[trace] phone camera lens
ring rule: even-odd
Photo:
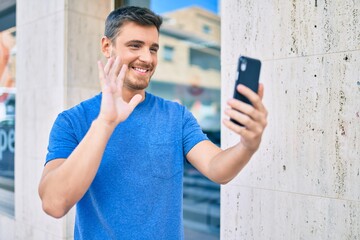
[[[240,65],[240,69],[241,71],[245,71],[247,67],[247,62],[246,61],[242,61]]]

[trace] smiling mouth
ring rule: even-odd
[[[133,67],[131,68],[138,72],[143,74],[148,72],[150,70],[146,69],[137,67]]]

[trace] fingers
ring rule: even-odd
[[[235,123],[227,119],[223,119],[223,124],[231,130],[236,133],[244,137],[247,137],[245,136],[251,134],[251,131],[248,130],[244,127],[242,127]]]
[[[117,77],[118,76],[121,69],[120,58],[121,57],[117,56],[114,61],[114,62],[111,67],[109,74],[111,78],[115,81]]]
[[[260,131],[251,131],[244,127],[242,127],[234,123],[227,119],[224,119],[223,122],[224,125],[234,132],[240,135],[241,139],[240,144],[246,148],[247,149],[253,152],[257,150],[260,144],[260,143],[264,129],[265,128],[260,129]]]
[[[117,76],[117,89],[121,90],[123,86],[123,84],[127,70],[128,70],[128,66],[125,64],[123,64],[121,68],[120,72]]]
[[[260,84],[259,87],[259,93],[262,95],[259,95],[257,94],[247,87],[243,85],[239,84],[237,87],[238,92],[248,98],[253,105],[253,107],[266,115],[267,115],[267,111],[266,111],[265,107],[262,102],[262,97],[264,93],[264,89],[263,84]]]
[[[261,141],[262,136],[267,124],[267,111],[265,107],[262,102],[262,100],[264,93],[264,87],[261,83],[259,86],[258,95],[250,89],[243,85],[237,86],[238,92],[248,98],[252,104],[252,105],[242,102],[236,99],[229,99],[228,104],[231,109],[226,109],[225,114],[230,118],[235,120],[243,125],[243,127],[233,122],[228,119],[223,119],[223,124],[231,130],[241,136],[240,144],[245,147],[249,150],[254,151],[258,148]]]
[[[102,89],[104,86],[105,80],[106,82],[105,78],[105,74],[104,67],[101,61],[98,61],[98,66],[99,78],[101,86]]]
[[[130,105],[133,110],[142,100],[142,96],[140,94],[136,94],[130,101],[129,103],[129,107]]]
[[[98,64],[99,78],[102,89],[107,85],[109,84],[109,80],[108,75],[111,68],[114,62],[114,60],[113,58],[109,58],[105,66],[105,68],[101,61],[98,61]]]
[[[229,108],[225,110],[225,114],[231,119],[236,121],[236,122],[240,123],[248,128],[251,128],[251,123],[252,119],[247,115],[243,113],[233,109],[234,108]]]
[[[249,104],[243,102],[236,99],[231,99],[227,102],[230,108],[225,110],[225,114],[230,118],[235,120],[245,126],[245,127],[238,126],[236,123],[230,122],[231,129],[239,133],[239,129],[244,129],[249,130],[254,133],[261,133],[267,124],[267,111],[264,106],[262,102],[262,98],[264,93],[264,86],[260,83],[258,91],[259,95],[255,93],[250,89],[243,85],[237,86],[237,90],[246,97],[252,102],[253,106]]]
[[[233,109],[227,109],[226,108],[225,113],[230,119],[233,119],[238,122],[242,124],[244,126],[240,126],[231,121],[229,122],[235,125],[231,129],[234,131],[240,134],[239,128],[240,129],[245,129],[255,133],[261,133],[263,129],[267,125],[266,118],[265,116],[260,116],[256,119],[253,119],[253,117]],[[236,127],[236,129],[233,128]]]
[[[112,57],[110,58],[109,58],[106,65],[104,69],[105,74],[108,75],[111,68],[114,62],[114,58]]]
[[[258,124],[265,126],[267,123],[267,114],[266,110],[262,111],[259,110],[250,105],[235,99],[231,99],[227,102],[230,108],[225,110],[225,114],[231,118],[239,122],[245,126],[249,129],[253,129],[257,128]]]
[[[105,68],[100,60],[99,62],[98,60],[99,79],[100,79],[101,86],[103,89],[105,85],[112,85],[116,84],[116,86],[118,82],[117,80],[121,70],[120,58],[118,55],[115,59],[114,57],[109,58],[105,66]]]

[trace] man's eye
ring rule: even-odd
[[[130,47],[136,49],[140,48],[140,45],[138,44],[133,44],[131,45],[130,46]]]
[[[152,48],[151,47],[150,52],[155,53],[157,53],[158,49],[156,48]]]

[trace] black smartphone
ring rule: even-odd
[[[234,98],[251,105],[253,104],[244,96],[237,91],[236,87],[240,84],[247,86],[249,88],[256,93],[258,92],[259,82],[260,73],[261,65],[261,61],[257,59],[251,58],[244,56],[240,56],[238,63],[237,72],[237,77],[234,89],[234,94],[233,96]],[[243,126],[243,125],[236,121],[232,119],[229,119],[233,122],[241,126]]]

